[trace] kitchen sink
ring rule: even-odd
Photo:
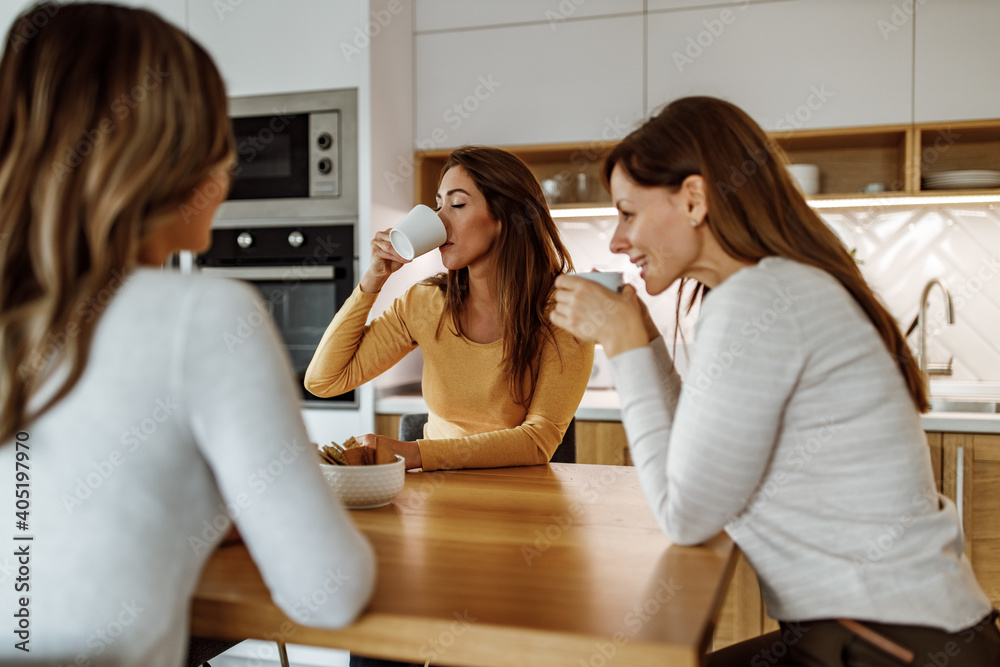
[[[997,414],[1000,410],[1000,383],[992,382],[976,382],[936,381],[932,380],[930,384],[930,394],[931,412],[955,412]]]
[[[931,412],[952,412],[981,413],[994,414],[998,413],[998,406],[1000,402],[985,400],[969,400],[946,398],[938,398],[932,397],[930,401],[930,408]]]

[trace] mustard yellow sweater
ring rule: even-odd
[[[400,297],[385,312],[366,326],[367,318],[378,294],[366,294],[357,287],[326,330],[305,375],[305,387],[316,396],[334,396],[355,388],[385,372],[418,345],[424,356],[422,391],[429,413],[424,439],[418,440],[424,470],[499,467],[547,463],[556,449],[577,408],[585,390],[593,362],[593,344],[580,342],[573,336],[554,327],[556,342],[544,344],[536,389],[528,410],[514,401],[501,368],[502,340],[482,345],[455,334],[450,321],[443,323],[438,339],[434,338],[446,304],[439,287],[417,284]]]

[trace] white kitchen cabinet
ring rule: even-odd
[[[648,103],[651,111],[676,98],[691,95],[710,95],[724,98],[742,107],[768,131],[907,123],[912,121],[912,30],[886,31],[882,22],[891,21],[894,0],[800,0],[793,2],[749,3],[724,3],[713,7],[648,14]]]
[[[416,30],[420,32],[434,30],[448,30],[462,28],[545,22],[553,30],[566,20],[597,16],[636,13],[643,12],[643,0],[546,0],[542,2],[535,0],[505,0],[501,2],[470,2],[466,0],[419,0],[416,4]]]
[[[944,3],[917,2],[914,65],[914,115],[917,122],[983,119],[1000,117],[1000,43],[995,36],[1000,25],[1000,3],[995,0],[950,0]]]
[[[395,17],[387,8],[381,16],[370,16],[366,0],[285,0],[281,3],[270,0],[188,0],[190,33],[206,47],[218,64],[226,81],[229,94],[235,96],[356,87],[360,86],[365,75],[362,55]]]
[[[652,12],[666,10],[687,9],[706,6],[710,5],[722,7],[728,3],[731,6],[740,6],[752,3],[773,2],[788,2],[797,0],[647,0],[647,11]]]
[[[427,149],[452,147],[467,143],[498,145],[616,140],[628,133],[642,114],[643,68],[642,15],[563,22],[554,29],[545,23],[416,35],[416,148]]]

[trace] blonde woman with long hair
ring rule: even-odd
[[[941,655],[950,667],[1000,665],[1000,636],[990,602],[978,585],[962,548],[961,530],[954,505],[936,492],[920,415],[929,406],[924,380],[897,324],[866,283],[846,249],[804,200],[787,174],[785,156],[747,114],[723,100],[696,96],[675,101],[623,140],[606,159],[604,173],[620,215],[610,250],[626,254],[639,267],[647,292],[658,295],[680,279],[711,290],[702,301],[691,362],[683,382],[675,370],[666,346],[631,287],[619,296],[580,278],[559,278],[553,323],[584,336],[592,326],[611,359],[631,452],[645,492],[665,532],[677,544],[698,544],[725,530],[739,546],[759,578],[768,613],[783,624],[781,630],[709,655],[707,665],[890,666]],[[600,311],[617,313],[604,324],[589,315]],[[889,545],[872,555],[871,544]]]
[[[6,619],[30,618],[0,645],[0,663],[179,665],[184,657],[190,599],[204,562],[234,519],[276,600],[293,619],[310,625],[339,626],[349,623],[366,603],[374,581],[372,550],[322,480],[299,413],[291,372],[273,325],[264,325],[237,351],[229,352],[222,337],[260,303],[250,288],[234,282],[184,276],[158,269],[172,251],[207,249],[213,213],[226,194],[234,152],[223,83],[209,56],[195,41],[151,12],[95,3],[43,4],[18,16],[6,38],[0,68],[0,350],[0,469],[19,485],[5,485],[0,513],[18,519],[16,544],[30,564],[30,580],[0,596],[0,614]],[[327,591],[324,604],[302,605],[317,589]]]

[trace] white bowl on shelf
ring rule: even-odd
[[[405,482],[405,462],[402,456],[396,455],[396,462],[378,465],[341,466],[320,463],[321,471],[330,487],[334,489],[344,506],[350,509],[368,509],[382,507],[389,504],[402,490]]]

